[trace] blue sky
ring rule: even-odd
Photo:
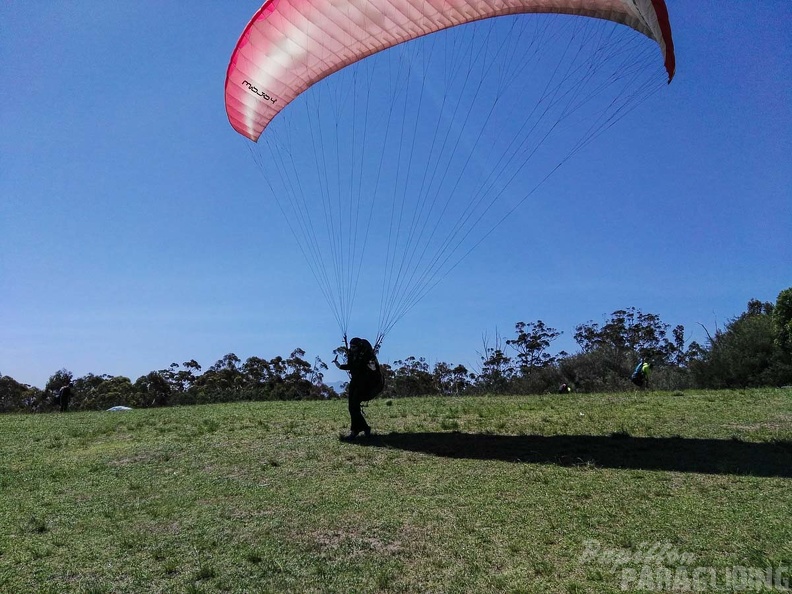
[[[194,358],[206,368],[229,351],[241,357],[286,355],[297,346],[329,362],[339,339],[339,330],[276,207],[262,198],[260,176],[241,137],[229,127],[223,104],[223,85],[230,52],[259,2],[160,3],[12,2],[0,5],[0,373],[40,387],[57,369],[131,377]],[[792,280],[792,4],[783,0],[730,2],[668,0],[678,59],[674,83],[653,95],[557,175],[406,316],[388,336],[381,355],[385,362],[413,355],[476,367],[483,335],[511,337],[515,322],[541,320],[564,333],[553,348],[574,351],[574,326],[629,306],[659,315],[668,325],[684,324],[690,338],[704,342],[703,324],[711,329],[742,312],[750,298],[772,301]]]

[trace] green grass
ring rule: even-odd
[[[622,571],[604,558],[581,560],[593,541],[599,549],[633,555],[654,543],[686,555],[688,564],[712,568],[792,566],[792,390],[376,400],[366,410],[376,436],[362,445],[338,441],[347,423],[345,401],[246,403],[146,410],[0,417],[0,592],[621,592]]]

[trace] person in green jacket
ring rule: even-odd
[[[633,383],[642,388],[649,388],[649,376],[653,367],[652,363],[641,359],[633,372],[631,379]]]

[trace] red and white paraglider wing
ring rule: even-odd
[[[253,17],[238,42],[228,67],[225,89],[226,110],[232,126],[241,134],[256,142],[269,122],[294,98],[315,83],[343,67],[375,53],[406,41],[457,25],[496,16],[523,13],[560,13],[605,19],[627,25],[658,42],[670,80],[674,73],[674,53],[665,0],[268,0]]]

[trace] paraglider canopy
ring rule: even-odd
[[[520,13],[559,13],[604,19],[624,24],[655,40],[660,47],[670,82],[674,75],[675,57],[665,0],[352,0],[345,2],[334,0],[268,0],[256,13],[242,34],[232,55],[226,77],[226,108],[231,125],[241,134],[256,142],[266,126],[289,102],[316,82],[350,64],[394,45],[454,26],[492,17]]]

